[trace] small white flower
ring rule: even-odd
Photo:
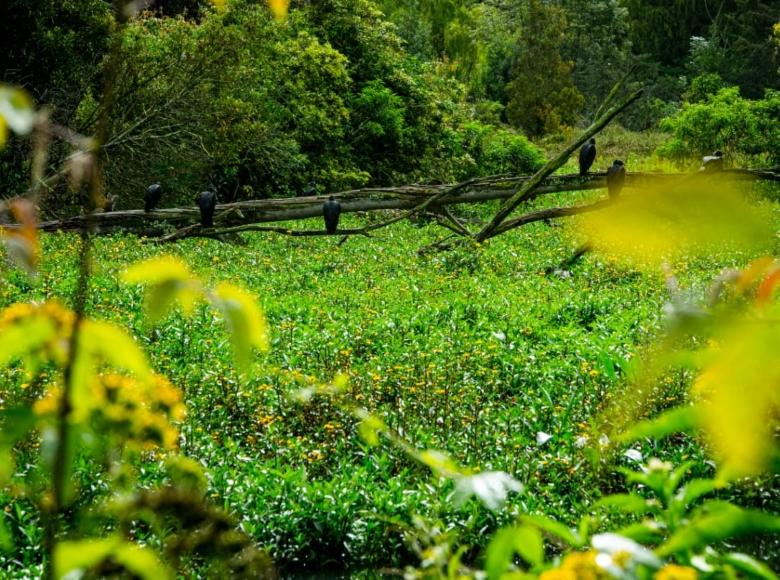
[[[577,448],[582,448],[586,446],[589,440],[587,436],[578,436],[574,441],[574,446]]]
[[[647,471],[657,471],[669,473],[674,467],[672,463],[667,461],[662,461],[657,458],[651,458],[647,464]]]
[[[600,553],[596,560],[598,564],[615,576],[620,577],[624,575],[625,571],[639,564],[654,568],[660,568],[664,563],[649,550],[633,540],[614,533],[605,533],[593,536],[591,543],[592,547]],[[604,565],[600,564],[599,555]]]
[[[477,496],[485,506],[492,510],[498,509],[505,501],[510,491],[519,492],[524,488],[521,483],[505,472],[486,472],[458,479],[456,486],[456,503],[461,505],[473,495]]]
[[[22,135],[28,134],[32,130],[35,120],[35,116],[31,99],[21,90],[16,88],[5,86],[0,86],[0,116],[4,119],[6,124],[16,133]]]
[[[637,462],[641,462],[643,459],[641,452],[635,449],[629,449],[624,452],[624,456],[633,461]]]
[[[536,433],[536,444],[540,447],[547,443],[552,437],[550,434],[540,431]]]
[[[605,434],[603,434],[599,437],[598,442],[601,447],[606,447],[610,444],[610,440],[609,437]]]
[[[506,340],[506,334],[502,331],[498,330],[500,331],[496,331],[492,332],[492,336],[498,340],[502,342]]]

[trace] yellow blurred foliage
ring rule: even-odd
[[[626,261],[634,266],[654,268],[665,262],[673,262],[682,256],[700,255],[714,252],[751,250],[764,247],[773,239],[768,211],[748,202],[736,184],[714,176],[694,175],[675,185],[651,186],[643,188],[621,198],[607,209],[582,216],[575,228],[590,239],[594,248],[619,261]]]
[[[270,9],[276,18],[279,19],[286,17],[288,10],[289,0],[268,0],[269,6]]]
[[[8,138],[9,129],[4,117],[0,114],[0,149],[4,148]]]
[[[277,19],[281,19],[287,16],[289,4],[289,0],[268,0],[268,4],[271,11]],[[223,11],[227,9],[228,0],[211,0],[211,2],[218,10]]]
[[[37,211],[35,206],[31,201],[20,197],[11,200],[8,204],[11,215],[19,225],[14,229],[0,229],[0,234],[5,244],[8,255],[14,262],[23,268],[31,275],[35,275],[40,257],[40,246],[38,238],[37,221]]]
[[[715,453],[722,463],[724,475],[731,477],[758,474],[766,469],[775,451],[772,444],[780,402],[780,358],[777,353],[777,346],[780,342],[780,327],[777,322],[780,309],[774,304],[772,308],[765,309],[731,322],[715,345],[710,346],[706,353],[708,361],[693,387],[693,396],[697,398],[706,431]]]

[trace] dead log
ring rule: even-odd
[[[367,188],[345,191],[334,194],[341,204],[343,213],[414,209],[429,201],[435,207],[473,203],[510,198],[529,180],[530,176],[493,176],[469,180],[459,184],[432,185],[416,184],[397,187]],[[321,196],[243,201],[217,205],[216,226],[212,236],[220,230],[253,224],[321,218],[323,204],[328,195]],[[89,220],[100,234],[123,231],[145,236],[158,236],[192,225],[187,234],[194,235],[199,229],[199,210],[194,207],[159,209],[148,213],[139,209],[90,214]],[[548,176],[534,191],[538,195],[606,188],[605,171],[584,176],[573,174]],[[626,188],[638,188],[650,184],[659,185],[676,182],[690,174],[634,173],[627,174]],[[752,181],[780,181],[780,168],[765,170],[727,170],[722,172],[723,178]],[[85,214],[58,220],[41,222],[38,227],[45,231],[77,231],[83,228],[87,220]]]

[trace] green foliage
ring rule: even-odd
[[[432,69],[409,60],[391,26],[369,0],[341,0],[330,3],[317,3],[292,13],[286,22],[274,19],[262,3],[233,1],[227,11],[209,12],[198,22],[148,16],[130,23],[123,34],[118,108],[112,119],[105,172],[108,187],[119,199],[120,206],[137,207],[148,181],[158,179],[166,185],[166,203],[190,205],[192,195],[206,183],[215,182],[223,200],[297,194],[312,180],[323,190],[342,189],[371,183],[379,185],[417,179],[438,161],[435,146],[447,124],[457,124],[457,116],[445,117],[446,108],[457,108],[458,93],[433,78]],[[96,118],[96,101],[89,93],[77,112],[83,130],[89,131]]]
[[[154,553],[149,550],[125,541],[118,537],[95,540],[85,540],[59,543],[54,554],[54,573],[56,578],[62,578],[72,574],[79,574],[91,569],[98,568],[110,561],[112,565],[145,580],[151,580],[159,578],[169,578],[173,576],[164,565],[159,562]]]
[[[649,2],[642,0],[622,0],[623,5],[627,8],[630,22],[630,37],[635,54],[650,54],[657,60],[666,66],[678,64],[688,55],[690,37],[705,35],[710,19],[705,0],[673,0],[662,2],[657,1]]]
[[[43,562],[52,577],[126,572],[140,578],[164,578],[174,576],[151,547],[138,545],[118,535],[95,540],[106,529],[124,529],[140,518],[167,532],[155,540],[156,547],[164,545],[168,562],[181,571],[180,556],[199,552],[201,543],[214,546],[210,556],[229,574],[265,575],[270,564],[224,514],[203,504],[203,476],[197,463],[189,460],[167,460],[174,481],[134,498],[131,493],[139,483],[140,452],[174,454],[178,444],[178,427],[185,414],[179,390],[152,371],[148,360],[131,336],[117,324],[84,318],[52,301],[42,304],[13,304],[0,314],[0,361],[4,368],[21,358],[26,377],[37,385],[30,395],[21,397],[16,406],[2,414],[2,436],[0,440],[1,480],[11,501],[33,501],[47,534]],[[165,314],[165,306],[177,301],[191,307],[194,292],[205,294],[224,315],[239,367],[248,369],[251,347],[268,348],[266,321],[250,294],[226,282],[209,291],[183,265],[165,257],[132,267],[126,276],[130,281],[150,283],[153,293],[163,293],[166,297],[145,301],[157,305],[157,316]],[[108,494],[93,493],[97,481],[112,493],[128,492],[124,508],[113,512]],[[25,469],[34,471],[36,476],[15,481],[15,454],[25,454]],[[5,520],[0,528],[0,547],[7,550],[15,544]],[[70,523],[62,533],[59,520],[63,508],[79,515],[80,523]],[[181,519],[180,531],[169,532],[171,517]],[[73,481],[82,470],[87,482]],[[69,534],[83,539],[66,540]]]
[[[690,85],[684,96],[685,102],[692,103],[703,102],[707,100],[718,93],[721,89],[725,88],[724,80],[718,74],[712,73],[708,73],[696,77],[692,80]]]
[[[584,99],[585,116],[592,117],[615,84],[622,78],[629,68],[630,52],[628,10],[617,0],[563,0],[560,4],[565,10],[569,26],[561,53],[564,59],[575,63],[572,73],[572,80]]]
[[[51,105],[51,115],[55,121],[66,123],[70,121],[79,103],[91,88],[99,86],[99,63],[108,45],[113,20],[111,4],[103,0],[43,0],[31,3],[27,0],[7,0],[0,5],[0,31],[4,48],[0,54],[0,70],[4,71],[2,82],[24,87],[39,104]],[[0,156],[0,189],[7,198],[21,191],[20,185],[29,182],[28,158],[30,145],[20,140],[12,140]],[[68,152],[57,146],[51,153],[55,161],[62,160]]]
[[[753,158],[771,163],[780,163],[780,114],[780,91],[767,90],[763,99],[754,101],[741,97],[738,87],[728,87],[706,96],[702,101],[686,103],[675,116],[666,118],[662,123],[662,128],[672,134],[673,138],[658,150],[661,154],[681,160],[695,158],[718,149],[723,150],[727,158]]]
[[[776,22],[780,3],[776,0],[731,0],[720,7],[719,12],[709,25],[706,38],[694,36],[691,40],[688,68],[693,75],[715,73],[722,77],[727,85],[737,85],[748,98],[760,99],[766,88],[780,89],[780,78],[775,73],[778,62],[771,37],[773,26]]]
[[[545,158],[540,150],[522,134],[508,129],[500,129],[477,122],[464,123],[459,132],[452,132],[443,143],[447,150],[445,155],[450,161],[453,174],[450,179],[461,180],[476,176],[494,175],[507,173],[522,174],[533,173],[545,163]]]
[[[516,528],[504,528],[495,534],[487,549],[485,566],[487,574],[489,580],[500,579],[513,559],[516,552],[528,563],[532,565],[540,565],[544,559],[544,553],[542,537],[538,529],[528,526]]]
[[[519,42],[519,55],[513,66],[510,80],[506,87],[508,103],[506,113],[510,123],[532,135],[556,132],[575,123],[583,103],[583,97],[574,86],[571,75],[573,65],[572,61],[564,61],[561,55],[567,23],[564,11],[553,5],[536,0],[531,0]]]

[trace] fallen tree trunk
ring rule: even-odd
[[[433,208],[457,204],[465,204],[510,198],[529,180],[530,176],[495,176],[470,180],[456,185],[426,185],[418,184],[396,187],[356,189],[333,194],[341,203],[343,213],[389,210],[408,210],[430,201]],[[322,217],[322,206],[327,196],[319,196],[245,201],[218,205],[215,231],[254,224],[309,219]],[[91,214],[89,218],[100,234],[122,231],[148,236],[159,236],[172,228],[180,228],[200,222],[199,210],[194,207],[167,208],[146,212],[142,210],[127,210]],[[606,188],[605,171],[583,176],[576,174],[556,175],[546,178],[534,191],[537,195]],[[625,188],[636,188],[651,184],[656,185],[678,181],[691,174],[635,173],[627,174]],[[721,175],[727,179],[755,181],[780,181],[780,169],[760,170],[735,170],[724,170]],[[45,231],[70,231],[83,229],[88,216],[80,215],[58,220],[41,222],[38,227]],[[192,235],[201,228],[195,226],[188,232]],[[284,231],[284,228],[272,228],[267,231]],[[249,231],[258,227],[232,231]]]

